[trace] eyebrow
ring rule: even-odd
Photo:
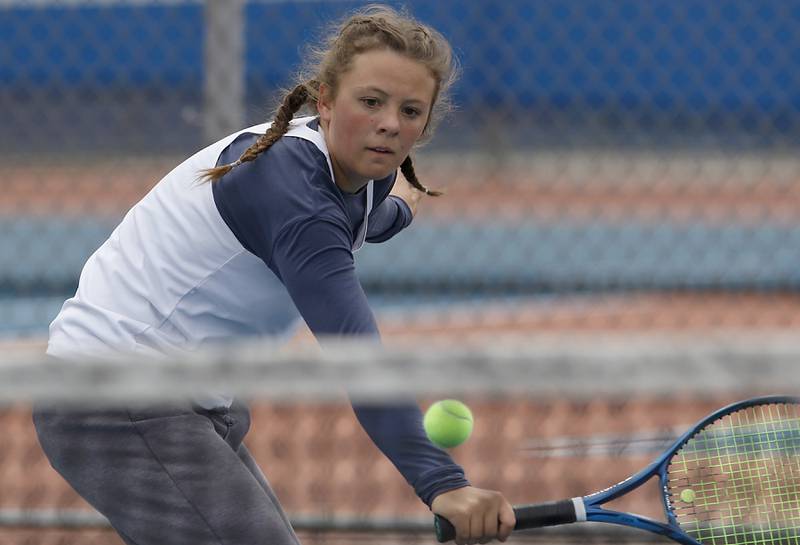
[[[389,96],[389,94],[383,90],[377,87],[373,86],[368,86],[366,87],[357,87],[355,91],[362,92],[372,92],[384,96]],[[419,104],[423,105],[427,104],[424,100],[412,98],[404,99],[404,102],[410,102]]]

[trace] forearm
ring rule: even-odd
[[[380,341],[377,325],[356,275],[351,253],[345,246],[345,233],[326,225],[322,221],[298,226],[298,231],[283,233],[292,244],[278,244],[279,251],[274,254],[282,278],[298,309],[316,337],[359,338]],[[353,408],[362,426],[376,445],[397,468],[422,500],[429,506],[435,497],[445,491],[468,485],[462,468],[456,464],[446,452],[434,446],[425,435],[422,425],[422,414],[416,403],[374,404],[356,404]]]
[[[414,402],[387,405],[371,405],[354,403],[353,408],[359,421],[374,443],[394,465],[412,487],[423,502],[430,507],[434,498],[443,492],[469,485],[462,468],[444,451],[434,446],[425,435],[422,425],[422,415],[419,408]]]
[[[390,195],[373,213],[369,219],[367,241],[371,243],[379,243],[388,240],[401,231],[410,225],[413,218],[412,212],[408,205],[402,198]]]

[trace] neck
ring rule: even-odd
[[[337,162],[335,157],[331,154],[331,162],[333,167],[334,181],[338,188],[344,192],[353,194],[358,192],[368,184],[369,180],[363,180],[353,181],[352,178],[348,177],[340,167]]]

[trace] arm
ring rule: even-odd
[[[334,336],[354,336],[379,340],[377,325],[356,275],[346,227],[333,219],[316,218],[296,223],[283,230],[275,242],[271,266],[278,271],[298,309],[312,331],[319,338]],[[452,461],[448,454],[430,443],[421,425],[422,417],[418,406],[414,402],[390,405],[366,405],[354,404],[353,408],[360,423],[375,444],[397,468],[421,499],[429,506],[437,496],[447,491],[468,486],[463,469]]]
[[[372,243],[379,243],[388,240],[405,228],[409,226],[412,220],[413,216],[412,212],[407,203],[399,197],[391,195],[386,199],[370,214],[366,241]]]
[[[383,242],[389,239],[405,228],[409,226],[416,213],[418,203],[423,194],[410,185],[400,171],[398,171],[389,196],[371,213],[368,226],[367,241],[372,243]]]
[[[402,199],[411,211],[412,217],[416,215],[418,204],[424,194],[412,186],[406,179],[402,172],[398,170],[396,181],[390,194],[398,198]]]
[[[513,509],[500,493],[471,487],[461,467],[456,464],[446,452],[432,445],[423,431],[421,413],[416,403],[365,405],[355,403],[353,407],[359,422],[376,445],[398,469],[420,498],[434,512],[447,518],[457,529],[456,544],[483,542],[496,538],[504,542],[515,525]],[[292,228],[275,248],[281,247],[277,257],[278,268],[300,312],[316,336],[343,335],[357,335],[378,339],[378,332],[374,318],[355,274],[352,254],[348,249],[349,239],[344,227],[334,228],[335,224],[310,221]]]

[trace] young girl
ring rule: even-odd
[[[316,336],[379,338],[376,323],[355,272],[353,254],[364,242],[384,242],[409,225],[421,193],[431,193],[416,178],[409,154],[416,142],[428,135],[454,73],[450,47],[439,33],[388,8],[376,6],[355,14],[336,31],[312,72],[286,96],[271,125],[255,126],[227,137],[190,157],[165,177],[137,204],[84,266],[76,295],[67,301],[51,326],[48,353],[55,358],[70,359],[114,353],[157,355],[238,337],[287,335],[300,314]],[[249,427],[249,411],[240,401],[214,394],[184,405],[97,411],[37,408],[34,420],[42,447],[56,470],[111,523],[126,543],[140,545],[184,544],[287,545],[298,541],[272,490],[242,441]],[[512,509],[500,493],[473,488],[447,453],[430,444],[423,431],[417,405],[355,406],[355,412],[364,429],[432,511],[449,519],[457,529],[457,544],[506,540],[515,522]],[[315,109],[318,116],[293,119],[304,105]],[[395,179],[398,166],[406,179]]]

